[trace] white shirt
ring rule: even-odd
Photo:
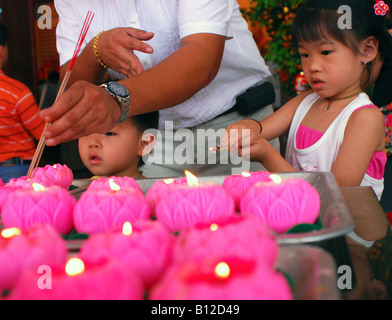
[[[59,23],[56,31],[57,37],[57,49],[59,53],[61,65],[71,59],[86,15],[89,10],[93,11],[95,16],[88,32],[82,49],[100,31],[120,27],[131,27],[153,32],[155,37],[146,43],[154,48],[154,54],[146,54],[135,51],[145,69],[153,67],[177,50],[180,46],[180,40],[184,37],[198,33],[212,33],[222,35],[227,37],[224,53],[219,72],[211,83],[186,101],[176,106],[160,111],[160,128],[167,121],[173,120],[175,129],[192,127],[215,117],[233,106],[237,95],[242,93],[249,87],[271,75],[269,70],[261,56],[246,22],[241,15],[238,4],[236,0],[113,0],[109,1],[99,0],[54,0],[55,6],[59,16]],[[109,74],[112,79],[123,79],[121,75],[109,69]]]

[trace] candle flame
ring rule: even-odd
[[[275,174],[271,174],[269,177],[273,182],[278,184],[282,182],[282,178],[279,175]]]
[[[4,238],[11,238],[15,236],[19,236],[21,234],[21,230],[18,228],[10,228],[2,230],[1,235]]]
[[[170,179],[165,179],[163,180],[165,184],[172,184],[175,180],[172,178],[168,178]]]
[[[125,222],[122,229],[122,234],[126,236],[130,236],[132,233],[132,226],[130,222]]]
[[[32,186],[35,191],[45,191],[45,187],[42,185],[38,183],[33,183]]]
[[[225,279],[229,277],[230,273],[230,268],[227,263],[223,262],[221,262],[217,264],[215,268],[215,274],[218,278]]]
[[[212,231],[212,232],[217,230],[219,227],[216,223],[214,223],[210,225],[210,231]]]
[[[54,164],[53,167],[54,168],[56,169],[57,168],[57,164]]]
[[[198,181],[197,177],[190,172],[186,170],[184,171],[187,178],[188,185],[191,186],[196,186],[198,185]]]
[[[114,179],[109,179],[109,185],[112,191],[118,191],[120,190],[120,186],[114,182]]]
[[[248,172],[242,172],[242,176],[245,177],[251,177],[251,174]]]
[[[69,259],[65,267],[65,271],[68,276],[75,276],[80,274],[84,272],[85,266],[83,261],[79,258],[74,257],[74,258]]]

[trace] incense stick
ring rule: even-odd
[[[77,57],[78,56],[87,33],[92,21],[94,17],[94,13],[88,10],[88,12],[83,25],[70,63],[66,73],[60,87],[56,97],[55,103],[64,92],[70,77],[74,65]],[[27,179],[31,179],[34,175],[35,170],[38,165],[42,155],[45,145],[46,139],[44,135],[46,130],[50,123],[46,123],[45,127],[42,133],[33,158],[28,171],[27,175]]]
[[[218,145],[215,147],[210,147],[209,150],[215,152],[215,153],[220,151],[225,150],[233,146],[234,146],[234,144],[228,145],[228,144],[226,145]]]

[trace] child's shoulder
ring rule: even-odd
[[[314,91],[310,90],[299,94],[293,98],[288,101],[285,105],[286,108],[291,108],[295,110],[296,110],[301,103],[308,97],[312,94],[314,94],[318,97],[316,93]]]

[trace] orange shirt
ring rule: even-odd
[[[35,140],[39,140],[46,124],[39,116],[40,109],[36,102],[34,97],[28,87],[22,83],[5,75],[0,69],[0,162],[5,161],[14,157],[18,157],[25,160],[32,159],[36,146]]]

